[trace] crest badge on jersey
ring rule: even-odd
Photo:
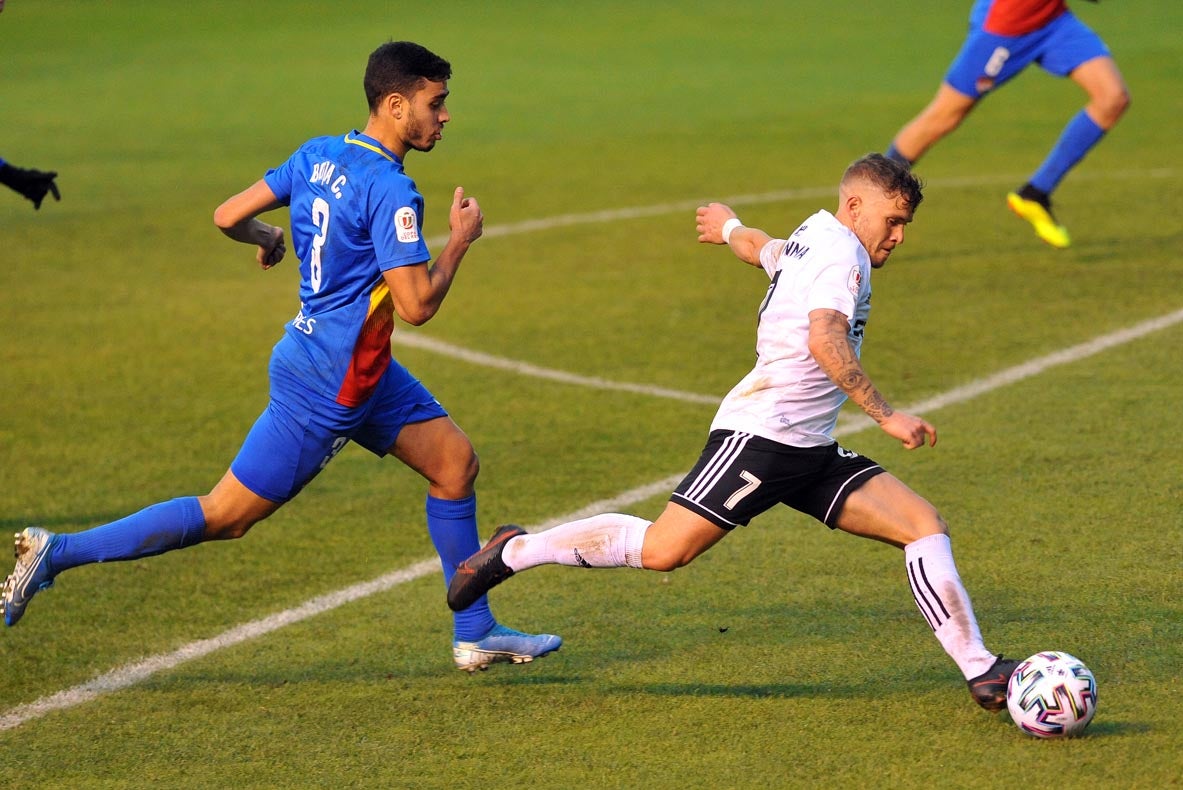
[[[412,207],[405,206],[400,208],[395,212],[394,219],[396,230],[396,237],[399,242],[407,243],[410,242],[417,242],[419,238],[418,226],[416,212]]]
[[[863,280],[863,276],[860,269],[857,265],[851,268],[848,280],[848,288],[853,295],[857,296],[860,290]]]

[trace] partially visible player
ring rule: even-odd
[[[60,194],[55,181],[57,173],[53,171],[43,171],[16,167],[0,157],[0,182],[33,202],[35,210],[39,209],[47,193],[51,193],[56,201],[60,201]],[[4,10],[6,0],[0,0],[0,13]]]
[[[990,652],[983,642],[971,603],[954,563],[947,524],[931,504],[872,460],[839,446],[832,436],[842,404],[849,398],[908,450],[937,443],[936,429],[924,419],[894,410],[862,369],[859,354],[870,307],[872,270],[882,267],[900,243],[922,197],[921,185],[906,165],[873,153],[851,164],[842,177],[837,212],[817,211],[784,240],[742,225],[732,209],[716,202],[697,210],[698,241],[727,245],[741,261],[763,269],[772,281],[758,311],[756,366],[722,400],[700,458],[654,523],[626,514],[603,514],[531,534],[510,524],[499,529],[483,549],[463,563],[449,585],[448,603],[460,610],[515,573],[546,563],[588,568],[629,567],[666,571],[684,566],[751,519],[780,504],[792,507],[835,529],[902,548],[907,575],[916,603],[938,640],[963,673],[975,702],[992,712],[1004,708],[1007,680],[1018,662]]]
[[[1113,128],[1129,106],[1130,94],[1106,44],[1068,9],[1065,0],[975,0],[970,16],[970,31],[931,103],[897,133],[886,155],[912,165],[934,144],[954,130],[984,96],[1005,84],[1033,62],[1057,77],[1069,77],[1085,90],[1088,104],[1071,119],[1044,162],[1022,187],[1006,196],[1009,208],[1032,225],[1040,239],[1058,249],[1071,246],[1069,231],[1054,218],[1050,197],[1064,176]]]
[[[60,193],[55,181],[58,174],[54,171],[43,171],[17,167],[0,158],[0,184],[3,184],[33,202],[35,209],[38,210],[47,194],[51,193],[56,201],[60,201]],[[4,9],[0,0],[0,12]]]
[[[90,563],[137,559],[211,540],[238,538],[294,497],[352,440],[378,456],[392,455],[427,479],[426,522],[448,582],[458,563],[479,548],[474,485],[479,463],[470,441],[428,390],[391,356],[390,339],[396,317],[418,326],[436,315],[470,246],[482,235],[483,217],[477,201],[456,188],[449,214],[449,239],[433,263],[422,236],[423,200],[402,166],[408,151],[431,151],[451,117],[446,107],[450,63],[412,42],[390,42],[372,52],[363,78],[370,114],[364,130],[309,140],[277,168],[217,208],[213,221],[229,238],[257,247],[257,261],[265,270],[282,261],[286,251],[283,229],[255,218],[264,212],[289,205],[294,247],[300,261],[300,309],[273,350],[270,366],[271,398],[227,472],[208,495],[165,501],[118,521],[78,533],[62,535],[31,527],[16,535],[16,569],[5,582],[0,601],[7,626],[16,625],[32,597],[67,569]],[[498,624],[483,598],[454,615],[453,659],[457,668],[471,672],[497,662],[523,663],[560,648],[559,636],[523,634]],[[358,538],[365,551],[380,551],[382,527]],[[382,513],[373,518],[385,527]]]

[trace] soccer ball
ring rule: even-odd
[[[1084,663],[1068,653],[1056,651],[1045,651],[1034,655],[1019,664],[1009,680],[1007,692],[1007,706],[1013,721],[1024,732],[1040,738],[1072,737],[1082,734],[1094,716],[1097,703],[1097,690],[1094,675]]]

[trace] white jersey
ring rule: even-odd
[[[870,311],[870,258],[856,235],[824,209],[807,219],[787,240],[772,240],[761,249],[759,261],[772,280],[759,312],[756,366],[724,398],[710,428],[749,432],[783,444],[802,447],[830,445],[839,411],[847,396],[820,368],[808,349],[809,313],[817,309],[833,309],[847,316],[850,325],[849,338],[856,354],[860,352],[864,326]]]

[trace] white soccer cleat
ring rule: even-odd
[[[30,527],[15,535],[14,548],[16,563],[14,571],[6,579],[0,594],[0,608],[7,626],[14,626],[21,618],[29,601],[38,592],[53,585],[53,575],[48,562],[50,552],[57,538],[55,534],[38,527]]]
[[[562,640],[559,636],[548,634],[531,635],[516,631],[501,625],[497,625],[481,640],[471,642],[453,641],[453,658],[458,669],[472,673],[485,670],[493,663],[508,663],[519,664],[528,663],[561,648]]]

